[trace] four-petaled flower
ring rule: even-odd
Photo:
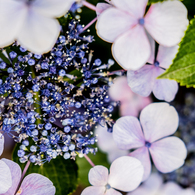
[[[127,192],[136,189],[139,185],[142,179],[143,175],[143,167],[140,161],[135,158],[127,156],[125,156],[117,159],[112,163],[110,169],[110,173],[108,173],[108,169],[106,167],[102,166],[96,166],[91,169],[88,176],[89,177],[89,181],[93,186],[88,187],[80,194],[83,195],[122,195],[121,193],[115,190],[116,189]]]
[[[166,1],[152,4],[145,16],[144,16],[148,0],[111,0],[113,6],[105,10],[99,15],[97,24],[96,26],[98,35],[103,39],[108,42],[114,43],[112,47],[112,52],[114,57],[123,68],[129,70],[137,70],[146,64],[151,54],[151,39],[148,35],[148,33],[160,44],[167,47],[172,47],[180,42],[189,23],[187,17],[187,10],[185,6],[179,1],[175,0],[171,1]]]
[[[144,167],[144,173],[143,180],[145,180],[149,177],[151,170],[150,154],[152,158],[155,165],[158,170],[164,173],[171,172],[176,169],[182,166],[187,155],[187,151],[185,145],[182,140],[174,136],[170,137],[166,137],[176,132],[178,125],[178,115],[174,107],[170,106],[166,103],[153,103],[143,109],[140,115],[140,123],[136,117],[130,116],[122,117],[116,121],[113,127],[113,137],[119,148],[124,150],[131,149],[137,149],[129,154],[129,155],[134,157],[140,160]]]
[[[153,51],[151,56],[149,60],[147,61],[151,64],[143,66],[140,70],[134,71],[129,70],[127,73],[128,84],[133,92],[134,92],[144,97],[145,97],[149,96],[152,91],[156,98],[160,100],[164,100],[168,102],[172,101],[175,97],[176,94],[178,90],[178,84],[176,81],[167,79],[157,79],[158,76],[165,72],[165,69],[170,68],[168,67],[172,64],[172,60],[176,57],[175,56],[178,50],[178,46],[170,47],[165,47],[161,45],[160,45],[158,50],[158,54],[156,59],[155,60],[154,54],[155,52]]]
[[[61,28],[59,22],[53,18],[59,17],[66,13],[75,1],[76,0],[18,0],[20,1],[12,0],[0,0],[0,47],[5,47],[12,43],[16,40],[23,46],[27,49],[35,53],[44,53],[50,51],[54,45],[56,41],[59,34]]]

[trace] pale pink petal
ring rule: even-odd
[[[107,190],[105,194],[106,195],[123,195],[121,193],[111,188],[112,189]]]
[[[137,117],[139,113],[140,109],[139,109],[138,105],[135,104],[138,103],[132,100],[128,100],[130,101],[125,101],[121,103],[120,108],[120,116],[133,116]]]
[[[4,148],[4,138],[3,134],[0,133],[0,157],[2,155]]]
[[[177,112],[173,106],[171,106],[167,103],[152,103],[143,109],[140,116],[140,121],[143,128],[144,133],[145,137],[146,140],[151,143],[157,140],[172,134],[177,130],[179,122],[179,118]]]
[[[108,154],[107,159],[108,157],[108,162],[112,163],[112,162],[118,158],[123,156],[127,156],[129,153],[129,151],[127,150],[114,149],[116,150],[109,151]]]
[[[109,89],[109,94],[111,98],[115,101],[121,101],[121,102],[123,101],[130,100],[133,96],[134,95],[129,86],[128,87],[127,77],[123,76],[119,77],[117,77],[114,81],[114,82]]]
[[[11,172],[8,166],[4,161],[0,160],[0,194],[6,193],[12,185],[12,181]]]
[[[162,67],[166,69],[169,68],[169,67],[172,63],[174,58],[175,58],[178,51],[179,46],[178,45],[171,47],[165,47],[161,45],[160,44],[158,51],[157,60],[159,63],[161,68]]]
[[[98,143],[97,141],[98,147],[99,149],[104,152],[108,153],[108,161],[111,162],[112,162],[119,157],[129,154],[127,150],[120,150],[117,146],[113,138],[113,134],[107,131],[107,127],[98,126],[96,130],[95,131],[96,136],[97,134]]]
[[[137,188],[141,182],[143,176],[144,170],[142,165],[140,161],[135,158],[127,156],[125,156],[117,159],[112,163],[110,169],[110,173],[108,181],[108,184],[112,187],[119,190],[124,191],[126,192],[131,191]]]
[[[138,188],[134,191],[133,192],[126,194],[129,195],[158,195],[160,188],[163,183],[163,179],[162,178],[159,174],[155,173],[154,173],[152,174],[151,174],[149,178]]]
[[[173,194],[177,195],[181,195],[182,191],[183,191],[181,187],[175,183],[173,182],[170,182],[166,183],[166,184],[162,186],[161,191],[162,195],[173,195]]]
[[[39,174],[32,173],[34,174],[27,175],[24,179],[20,187],[22,192],[21,195],[28,195],[26,194],[35,195],[54,195],[56,191],[55,187],[54,187],[52,182],[46,177]]]
[[[149,148],[143,147],[140,148],[130,153],[129,156],[135,157],[136,159],[140,160],[140,161],[142,164],[144,168],[144,174],[142,180],[143,181],[145,181],[149,176],[151,172],[151,163],[149,154],[148,149]]]
[[[178,195],[195,195],[195,192],[193,188],[185,188],[187,189],[183,189],[181,193],[181,194]]]
[[[113,7],[114,8],[110,8],[101,13],[101,14],[98,18],[98,20],[96,26],[97,32],[99,36],[103,39],[108,42],[112,42],[120,35],[124,33],[128,30],[132,28],[132,26],[136,24],[136,20],[130,15],[129,14],[117,9]]]
[[[30,10],[26,18],[22,28],[17,37],[20,44],[27,49],[35,53],[43,53],[47,52],[52,49],[56,41],[60,31],[60,26],[57,20],[55,19],[48,18],[39,14],[32,10]]]
[[[153,38],[146,32],[151,46],[151,53],[150,57],[147,62],[151,64],[155,63],[154,62],[155,56],[155,42]]]
[[[168,137],[158,141],[154,142],[149,149],[154,163],[157,169],[162,172],[165,173],[171,172],[177,169],[182,166],[187,155],[187,150],[183,141],[176,137],[171,136],[173,137]]]
[[[151,46],[143,26],[139,25],[137,25],[133,27],[133,28],[117,38],[112,47],[112,53],[115,59],[119,64],[121,66],[125,69],[128,70],[137,70],[143,66],[145,65],[145,64],[148,60],[151,54]]]
[[[2,161],[6,163],[9,168],[11,172],[12,180],[12,185],[10,189],[4,194],[2,195],[10,195],[15,193],[20,181],[21,177],[21,172],[22,174],[20,166],[16,163],[10,160],[6,159],[2,159]]]
[[[145,145],[145,141],[141,127],[139,122],[138,119],[132,116],[124,116],[117,120],[113,127],[113,136],[114,140],[117,144],[120,149],[124,149],[124,150],[141,147]]]
[[[99,16],[102,12],[111,7],[112,7],[112,5],[107,3],[98,3],[96,6],[96,7],[98,11],[96,11],[97,16]],[[101,11],[101,12],[100,13],[100,11]]]
[[[145,26],[147,30],[154,39],[160,44],[169,47],[171,47],[179,43],[184,35],[184,33],[187,28],[189,21],[188,23],[187,14],[187,10],[183,3],[179,2],[181,1],[173,0],[175,1],[166,1],[153,4],[151,6],[145,18]]]
[[[37,11],[41,14],[42,14],[48,17],[59,17],[66,13],[70,8],[75,1],[76,0],[40,0],[36,0],[30,5]]]
[[[149,96],[152,91],[153,87],[156,77],[156,76],[154,73],[154,69],[155,67],[151,65],[145,65],[140,69],[136,71],[131,71],[130,69],[127,73],[128,84],[133,92],[142,96],[145,97]]]
[[[105,190],[105,189],[104,185],[103,187],[99,187],[91,186],[86,188],[82,191],[81,195],[105,195],[105,192],[104,194]]]
[[[176,81],[167,79],[158,79],[156,78],[153,89],[153,93],[157,99],[162,100],[169,102],[173,100],[174,100],[175,97],[178,91],[178,83]],[[156,67],[156,75],[157,77],[166,71],[158,67]]]
[[[21,28],[26,16],[28,9],[26,5],[23,1],[7,0],[0,0],[0,47],[4,47],[14,42]]]
[[[108,169],[106,167],[99,165],[96,166],[90,169],[88,176],[90,184],[96,186],[105,186],[107,184],[108,178]]]
[[[124,1],[118,0],[112,0],[112,3],[118,8],[124,11],[129,13],[135,17],[135,18],[139,19],[143,17],[144,15],[148,0],[122,0]]]

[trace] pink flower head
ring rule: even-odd
[[[6,174],[4,174],[5,170],[3,173],[1,172],[0,177],[0,194],[3,195],[12,195],[16,193],[16,195],[54,195],[55,193],[55,187],[54,187],[52,182],[47,178],[39,174],[35,174],[35,173],[27,175],[22,182],[19,189],[17,193],[16,192],[17,189],[21,178],[21,170],[18,164],[10,160],[6,159],[2,159],[1,161],[0,159],[0,170],[1,168],[1,164],[7,165],[6,166]],[[6,191],[2,192],[1,191],[1,187],[2,181],[6,181],[7,184],[9,184],[9,188]],[[10,176],[9,177],[9,178],[6,177]]]
[[[140,161],[135,158],[127,156],[125,156],[117,159],[112,163],[110,169],[110,173],[108,173],[108,169],[107,168],[103,166],[98,166],[100,165],[93,167],[89,172],[89,176],[88,174],[89,182],[94,186],[88,187],[80,194],[83,195],[122,195],[121,193],[115,190],[116,189],[127,192],[136,189],[139,185],[142,179],[143,175],[143,167]]]
[[[138,116],[139,112],[145,107],[149,104],[151,103],[151,101],[150,97],[143,97],[134,93],[130,88],[128,85],[127,78],[128,77],[122,76],[120,77],[119,77],[114,80],[114,84],[109,88],[109,94],[111,98],[115,101],[120,101],[120,112],[121,116],[125,116],[129,115],[134,116]]]
[[[151,171],[151,167],[150,154],[157,169],[163,173],[171,172],[183,165],[187,154],[187,151],[185,145],[182,140],[174,136],[166,137],[176,132],[178,125],[179,120],[178,115],[174,107],[171,106],[167,103],[153,103],[143,109],[140,115],[140,123],[136,117],[130,116],[122,117],[115,122],[113,129],[113,137],[119,148],[124,150],[131,149],[137,149],[128,155],[135,157],[140,160],[144,167],[144,173],[143,180],[146,180],[149,176]]]
[[[118,148],[116,143],[115,142],[113,138],[113,133],[108,132],[106,126],[102,127],[103,126],[98,126],[96,130],[95,129],[95,133],[97,136],[98,141],[97,144],[98,146],[101,151],[107,153],[108,155],[108,160],[110,163],[112,162],[119,157],[124,156],[129,154],[128,150],[122,150]]]
[[[55,43],[60,32],[60,25],[58,21],[53,18],[62,16],[67,11],[68,11],[71,6],[75,0],[15,0],[0,0],[0,47],[5,47],[12,43],[16,40],[23,46],[27,49],[35,53],[43,53],[47,52],[52,49],[52,48]]]
[[[0,157],[2,155],[4,148],[4,137],[0,132]]]
[[[161,176],[159,174],[155,173],[154,173],[148,178],[149,179],[145,182],[138,188],[134,191],[127,194],[128,195],[159,195],[157,194],[164,195],[175,195],[173,194],[180,195],[195,195],[195,191],[191,188],[183,189],[177,184],[173,182],[168,182],[164,184],[163,185],[163,180]]]
[[[147,37],[149,33],[155,41],[164,46],[168,47],[172,47],[180,42],[188,25],[187,13],[187,9],[180,1],[176,0],[170,1],[172,0],[152,4],[145,16],[144,16],[148,0],[112,0],[113,7],[109,8],[101,13],[96,26],[98,35],[106,41],[114,43],[112,47],[112,52],[114,57],[123,68],[129,70],[137,70],[146,64],[151,54],[151,38]]]
[[[160,100],[164,100],[168,102],[172,101],[175,97],[176,94],[178,90],[178,85],[176,81],[167,79],[157,79],[158,76],[165,72],[165,69],[169,68],[178,50],[178,46],[170,47],[165,47],[160,45],[158,50],[158,54],[156,60],[155,60],[154,56],[154,52],[151,53],[153,54],[150,58],[148,62],[152,64],[150,65],[146,65],[140,69],[136,71],[133,71],[129,70],[127,74],[128,84],[133,92],[134,92],[144,97],[146,97],[150,95],[152,91],[156,98]]]

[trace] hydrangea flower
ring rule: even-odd
[[[149,60],[147,61],[151,64],[143,66],[140,70],[134,71],[129,70],[127,73],[128,84],[133,92],[134,92],[142,96],[146,97],[150,95],[152,91],[156,98],[160,100],[164,100],[168,102],[172,101],[175,97],[176,94],[178,90],[178,85],[176,81],[167,79],[157,79],[158,76],[165,72],[166,69],[171,65],[174,58],[178,50],[178,46],[170,47],[165,47],[161,45],[160,45],[158,50],[158,54],[156,59],[155,60],[154,54],[155,52],[153,51],[151,56]]]
[[[128,150],[122,150],[118,148],[113,138],[113,136],[112,132],[109,132],[107,126],[100,126],[100,125],[95,129],[95,133],[97,136],[97,144],[99,149],[103,152],[107,153],[108,157],[107,155],[108,160],[110,163],[112,162],[119,157],[128,155]]]
[[[155,173],[154,173],[148,178],[149,179],[145,182],[138,188],[135,191],[131,192],[130,192],[126,195],[160,195],[174,195],[172,194],[181,195],[195,195],[195,191],[191,188],[184,189],[182,188],[177,184],[173,182],[168,182],[164,184],[163,185],[163,180],[161,176],[159,174]]]
[[[141,181],[143,174],[143,167],[140,161],[135,158],[126,156],[117,159],[111,164],[109,173],[107,168],[103,166],[99,166],[99,165],[94,167],[90,170],[88,175],[89,181],[93,186],[89,187],[88,187],[80,194],[83,195],[87,195],[91,194],[96,195],[122,195],[121,193],[115,190],[115,189],[126,192],[131,191],[137,188],[139,185]]]
[[[1,26],[0,35],[0,47],[5,47],[12,43],[16,40],[23,46],[27,49],[35,53],[43,53],[47,52],[52,49],[56,41],[59,34],[61,28],[58,22],[54,17],[59,17],[66,13],[75,1],[75,0],[30,0],[23,0],[19,1],[13,0],[0,0],[0,28]]]
[[[112,47],[112,52],[114,57],[123,68],[129,70],[137,70],[142,67],[146,63],[149,58],[151,54],[151,48],[150,39],[148,36],[148,32],[152,37],[152,38],[160,44],[167,47],[171,47],[179,43],[184,34],[188,24],[187,13],[187,9],[181,2],[176,0],[172,1],[166,1],[152,4],[145,16],[144,16],[148,0],[112,0],[113,7],[109,8],[101,13],[98,19],[96,27],[98,35],[103,39],[108,42],[114,43]]]
[[[171,172],[176,169],[182,166],[187,155],[187,151],[185,145],[182,140],[174,136],[166,137],[176,132],[178,125],[178,115],[174,107],[171,106],[167,103],[153,103],[143,109],[140,115],[140,123],[136,117],[130,116],[122,117],[116,121],[113,127],[113,137],[119,148],[124,150],[131,149],[137,149],[132,152],[128,155],[135,157],[141,161],[144,167],[144,173],[143,180],[145,180],[149,177],[151,170],[150,154],[152,158],[155,165],[158,170],[164,173]]]
[[[151,103],[151,101],[150,97],[143,97],[134,93],[130,88],[128,85],[127,81],[127,77],[123,76],[122,76],[115,79],[114,82],[109,89],[109,94],[112,100],[113,99],[115,101],[120,101],[120,106],[119,104],[120,111],[120,115],[123,116],[131,115],[134,116],[138,116],[139,112],[145,107],[149,104]]]
[[[6,159],[2,159],[1,161],[0,159],[0,166],[2,162],[3,163],[8,167],[7,174],[11,173],[11,174],[8,180],[5,176],[6,175],[1,175],[0,182],[1,185],[3,180],[3,179],[7,181],[9,185],[11,182],[11,186],[10,186],[8,191],[4,192],[2,192],[1,195],[15,194],[16,193],[16,195],[25,195],[29,194],[34,195],[40,194],[38,195],[46,195],[44,194],[50,195],[54,195],[56,190],[55,189],[52,182],[46,177],[43,176],[39,174],[35,174],[35,173],[27,175],[23,180],[21,184],[17,193],[16,192],[16,191],[20,182],[22,174],[20,166],[16,163],[10,160]],[[1,188],[0,187],[0,191],[1,193]],[[5,171],[4,169],[4,171],[3,174]]]

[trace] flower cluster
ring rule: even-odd
[[[55,158],[59,155],[63,155],[65,159],[74,158],[77,153],[86,154],[90,152],[95,153],[97,149],[89,147],[95,143],[95,139],[92,135],[91,129],[97,124],[107,124],[112,127],[111,111],[112,112],[116,103],[110,101],[107,91],[109,85],[108,70],[114,63],[111,59],[107,64],[103,64],[100,59],[92,59],[92,52],[88,50],[88,44],[93,41],[93,36],[80,36],[83,30],[81,25],[78,25],[76,21],[69,22],[69,31],[59,37],[53,49],[47,54],[39,55],[28,52],[16,43],[10,47],[11,52],[7,50],[2,51],[7,59],[1,59],[0,65],[1,73],[3,77],[0,81],[1,82],[0,93],[2,98],[0,112],[2,123],[2,131],[15,138],[15,141],[22,143],[18,151],[18,155],[23,163],[30,159],[31,162],[40,164]]]

